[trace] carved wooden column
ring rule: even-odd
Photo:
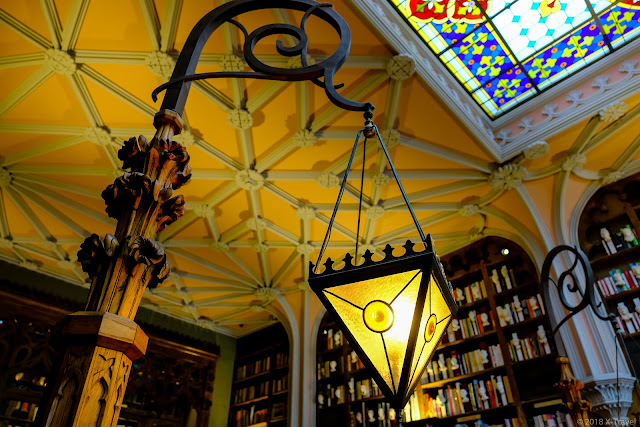
[[[132,363],[136,359],[145,355],[148,337],[133,320],[146,287],[155,287],[168,276],[170,270],[163,248],[153,240],[156,234],[181,216],[184,209],[183,195],[173,196],[173,191],[179,188],[190,179],[189,155],[183,147],[171,139],[182,130],[182,121],[177,113],[165,110],[155,115],[154,125],[158,131],[150,143],[144,136],[129,139],[117,154],[126,172],[105,189],[102,196],[107,206],[106,213],[118,221],[115,235],[108,234],[103,238],[93,234],[84,241],[78,254],[83,270],[90,276],[92,283],[85,311],[72,314],[63,320],[58,328],[64,346],[64,354],[57,375],[52,382],[47,406],[42,409],[42,422],[47,426],[116,426]]]
[[[570,367],[568,357],[558,357],[555,362],[560,366],[561,372],[561,377],[559,382],[555,386],[563,395],[564,400],[568,408],[570,414],[576,426],[584,426],[589,425],[589,412],[591,409],[591,404],[582,398],[580,390],[584,388],[584,383],[575,378]]]

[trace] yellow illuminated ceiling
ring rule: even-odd
[[[101,0],[0,0],[0,29],[0,194],[0,258],[87,287],[75,254],[86,235],[112,233],[116,223],[106,215],[100,194],[122,171],[116,154],[124,139],[141,134],[153,136],[152,117],[160,106],[151,102],[151,90],[166,81],[190,29],[216,2]],[[187,200],[186,215],[157,236],[170,257],[173,273],[160,287],[146,292],[142,305],[229,335],[240,336],[273,322],[271,302],[306,290],[308,261],[316,259],[354,138],[363,121],[361,113],[343,112],[329,103],[323,91],[312,84],[231,80],[194,82],[185,110],[186,131],[176,139],[188,147],[193,169],[192,181],[180,190]],[[545,249],[554,230],[554,196],[560,181],[566,198],[577,198],[589,183],[621,177],[636,169],[639,96],[628,98],[624,107],[611,107],[615,121],[598,116],[559,130],[546,146],[537,144],[503,164],[497,164],[492,149],[469,134],[464,117],[456,117],[432,90],[414,73],[411,59],[394,51],[348,3],[337,1],[334,7],[352,28],[352,54],[335,79],[346,84],[341,93],[356,100],[373,102],[378,108],[374,120],[381,129],[423,229],[434,236],[439,253],[449,252],[487,235],[501,235],[519,242],[533,253]],[[417,236],[379,148],[370,142],[365,163],[363,249],[376,249]],[[327,254],[335,259],[354,248],[361,154],[358,155]],[[204,50],[198,72],[217,71],[237,63],[243,38],[229,25],[213,35]],[[317,60],[330,53],[337,40],[325,25],[312,19],[309,24],[310,57]],[[296,61],[275,55],[274,40],[256,50],[264,61],[286,68]],[[265,15],[249,14],[240,20],[249,28],[264,24]],[[273,21],[299,21],[299,14],[271,13]]]

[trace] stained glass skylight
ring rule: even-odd
[[[640,34],[640,0],[399,0],[388,0],[404,18],[487,114],[490,118],[496,118],[518,106],[596,61],[630,42]]]

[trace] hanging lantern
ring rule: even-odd
[[[400,414],[413,392],[452,318],[457,311],[450,284],[446,280],[443,268],[435,252],[430,235],[425,237],[406,196],[384,143],[371,119],[370,112],[365,114],[366,121],[365,128],[358,133],[317,264],[310,264],[309,284],[340,328],[364,364],[369,368],[376,383],[394,409]],[[421,251],[414,250],[415,244],[409,239],[402,247],[394,249],[390,244],[385,247],[383,260],[374,261],[372,252],[368,250],[362,255],[363,261],[358,264],[350,253],[345,254],[342,268],[334,268],[334,262],[329,257],[324,264],[324,271],[317,272],[319,263],[326,247],[360,137],[363,131],[366,137],[377,136],[418,230],[425,249]],[[356,257],[359,234],[359,229],[356,238]]]

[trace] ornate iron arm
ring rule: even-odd
[[[326,3],[318,3],[312,0],[237,0],[218,7],[203,17],[192,30],[178,59],[170,81],[153,90],[152,97],[155,102],[159,93],[163,90],[167,90],[160,110],[172,110],[182,115],[189,91],[191,81],[212,78],[234,77],[286,81],[299,81],[308,80],[325,89],[328,98],[336,105],[346,110],[359,111],[371,111],[375,107],[370,103],[362,103],[344,98],[336,91],[344,85],[334,85],[334,75],[346,60],[349,54],[351,36],[349,27],[342,17],[329,8],[333,5]],[[243,50],[245,61],[254,72],[218,72],[194,74],[203,47],[213,32],[224,23],[230,23],[238,27],[243,33],[245,38]],[[332,25],[340,38],[340,42],[334,53],[317,64],[310,65],[307,61],[308,37],[305,30],[306,23],[311,14]],[[279,39],[275,48],[281,55],[289,57],[301,55],[302,67],[287,69],[269,66],[258,59],[253,51],[258,42],[264,38],[273,35],[286,35],[298,39],[296,46],[286,47]],[[262,26],[249,33],[244,26],[233,18],[247,12],[275,8],[293,9],[304,12],[299,28],[289,24],[277,23]]]

